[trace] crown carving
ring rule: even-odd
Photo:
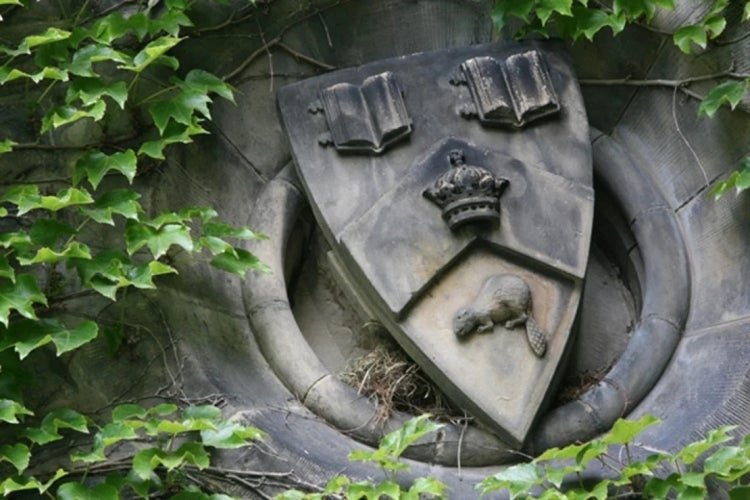
[[[509,183],[507,179],[496,176],[484,168],[477,166],[466,165],[463,150],[452,150],[447,156],[452,168],[436,179],[433,186],[423,191],[423,196],[442,209],[442,216],[452,231],[465,224],[475,222],[498,222],[500,215],[500,198]]]

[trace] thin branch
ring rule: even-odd
[[[331,70],[336,69],[336,67],[328,64],[316,59],[301,53],[284,43],[279,41],[276,45],[280,49],[284,50],[296,58],[303,61],[311,64],[320,68],[327,70]]]
[[[612,79],[579,79],[580,85],[601,86],[626,86],[680,88],[697,82],[714,80],[722,78],[727,78],[741,80],[750,78],[750,73],[737,73],[733,71],[733,65],[728,69],[715,73],[690,77],[682,79],[634,79],[629,77]]]
[[[280,37],[276,37],[254,51],[232,71],[222,77],[222,81],[230,81],[238,75],[240,74],[262,54],[267,52],[270,47],[276,44],[280,41]]]
[[[676,96],[678,88],[675,87],[672,98],[672,115],[676,130],[680,137],[691,153],[695,160],[704,177],[706,185],[707,187],[709,184],[709,180],[705,168],[697,154],[688,140],[682,131],[680,127],[676,111]]]

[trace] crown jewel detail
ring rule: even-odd
[[[455,229],[467,223],[486,221],[499,221],[500,211],[500,197],[509,183],[507,179],[496,176],[484,168],[465,164],[465,157],[462,150],[452,150],[447,156],[452,168],[437,178],[432,187],[424,190],[423,196],[442,209],[442,216],[451,230]]]

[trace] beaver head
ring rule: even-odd
[[[477,320],[477,313],[472,307],[463,307],[453,316],[453,332],[458,337],[462,337],[472,332],[476,326]]]

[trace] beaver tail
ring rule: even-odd
[[[526,323],[526,332],[528,341],[531,348],[535,355],[540,358],[544,356],[547,348],[547,341],[545,333],[542,331],[531,316],[528,316]]]

